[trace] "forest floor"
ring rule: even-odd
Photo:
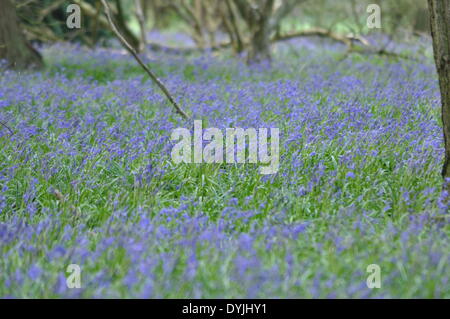
[[[0,76],[0,118],[13,132],[0,126],[0,297],[137,297],[168,298],[287,297],[291,298],[330,297],[373,298],[450,297],[450,225],[443,215],[446,209],[440,204],[441,166],[443,151],[438,86],[432,58],[426,56],[418,62],[355,54],[340,60],[343,50],[339,47],[303,39],[277,48],[272,66],[246,66],[242,61],[223,55],[171,56],[156,52],[148,62],[192,118],[188,121],[181,119],[131,58],[121,52],[104,49],[90,50],[65,43],[42,48],[48,69],[33,73],[3,72]],[[205,127],[280,128],[280,166],[277,174],[261,175],[256,164],[174,164],[171,158],[171,131],[178,127],[190,128],[194,119],[202,119]],[[69,264],[81,266],[81,289],[67,287]],[[370,289],[367,284],[371,263],[379,266],[382,287]]]

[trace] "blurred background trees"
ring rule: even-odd
[[[192,51],[230,49],[235,55],[245,55],[249,63],[271,60],[271,43],[295,37],[312,36],[319,36],[350,46],[356,42],[365,46],[370,44],[364,37],[372,33],[380,32],[392,39],[403,39],[429,33],[428,13],[426,0],[343,0],[339,1],[331,0],[108,0],[115,23],[128,42],[140,53],[147,47],[158,49],[170,49],[174,52],[184,53]],[[113,37],[104,14],[99,0],[93,0],[2,0],[2,6],[9,1],[15,6],[22,30],[27,39],[35,43],[66,41],[76,42],[92,47],[105,44]],[[157,43],[149,36],[150,30],[181,32],[187,34],[195,45],[188,48],[181,46],[170,47],[165,43]],[[382,11],[382,29],[368,29],[366,23],[368,14],[366,10],[370,3],[380,4]],[[71,4],[78,4],[81,9],[82,26],[78,29],[69,29],[66,25],[67,14],[66,9]]]

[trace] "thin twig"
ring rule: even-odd
[[[105,0],[101,0],[110,26],[113,32],[117,37],[130,54],[134,57],[139,64],[163,92],[167,98],[174,107],[177,112],[185,119],[189,119],[189,117],[180,107],[176,102],[168,90],[165,86],[159,79],[144,63],[139,57],[135,50],[133,48],[124,38],[120,33],[113,22],[111,17],[110,10],[109,6]]]

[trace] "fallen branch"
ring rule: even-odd
[[[361,36],[357,35],[342,35],[325,29],[317,28],[277,35],[272,38],[272,42],[280,41],[284,41],[299,37],[308,37],[315,36],[328,38],[338,42],[342,43],[348,47],[348,49],[343,58],[344,60],[350,53],[372,54],[398,58],[417,61],[414,57],[402,54],[389,51],[384,48],[379,49],[372,46],[368,40]],[[354,42],[360,42],[364,47],[364,49],[359,49],[354,48]]]
[[[151,42],[147,44],[148,48],[156,52],[161,51],[159,52],[163,52],[175,54],[188,54],[207,51],[216,51],[230,47],[231,47],[231,42],[227,41],[225,41],[220,43],[215,46],[211,46],[206,48],[202,48],[191,46],[192,47],[185,46],[187,47],[175,47],[164,45],[159,43]]]
[[[139,57],[135,50],[124,38],[120,33],[114,24],[111,17],[110,9],[108,5],[105,0],[101,0],[110,26],[114,34],[115,34],[122,44],[127,50],[135,59],[138,63],[163,92],[167,98],[174,107],[177,113],[179,113],[183,118],[188,119],[189,117],[180,107],[176,102],[168,90],[165,86],[159,79],[147,66]]]
[[[367,46],[370,45],[367,40],[359,36],[353,36],[351,35],[347,36],[335,33],[329,30],[320,28],[311,28],[313,29],[302,30],[304,31],[291,32],[284,34],[280,34],[275,36],[272,40],[273,42],[280,41],[284,41],[300,37],[313,37],[311,36],[323,37],[331,39],[335,41],[340,42],[348,46],[351,46],[352,41],[357,41],[362,43]]]

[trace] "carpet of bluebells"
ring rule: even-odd
[[[217,53],[179,55],[150,52],[145,59],[194,119],[202,119],[205,127],[280,127],[280,170],[274,175],[259,175],[257,164],[174,164],[171,159],[171,130],[193,124],[180,118],[132,59],[120,49],[88,49],[67,43],[41,47],[48,68],[40,72],[1,71],[0,78],[0,119],[14,131],[0,127],[0,298],[89,298],[202,298],[248,297],[253,298],[333,298],[450,297],[450,226],[441,199],[441,168],[443,150],[437,77],[429,50],[418,61],[354,54],[342,60],[345,47],[305,38],[276,46],[272,65],[246,66],[243,60]],[[68,289],[66,281],[68,264],[81,266],[81,289]],[[369,289],[366,283],[369,264],[379,264],[381,271],[381,288]],[[406,45],[399,50],[418,53],[420,48]]]

